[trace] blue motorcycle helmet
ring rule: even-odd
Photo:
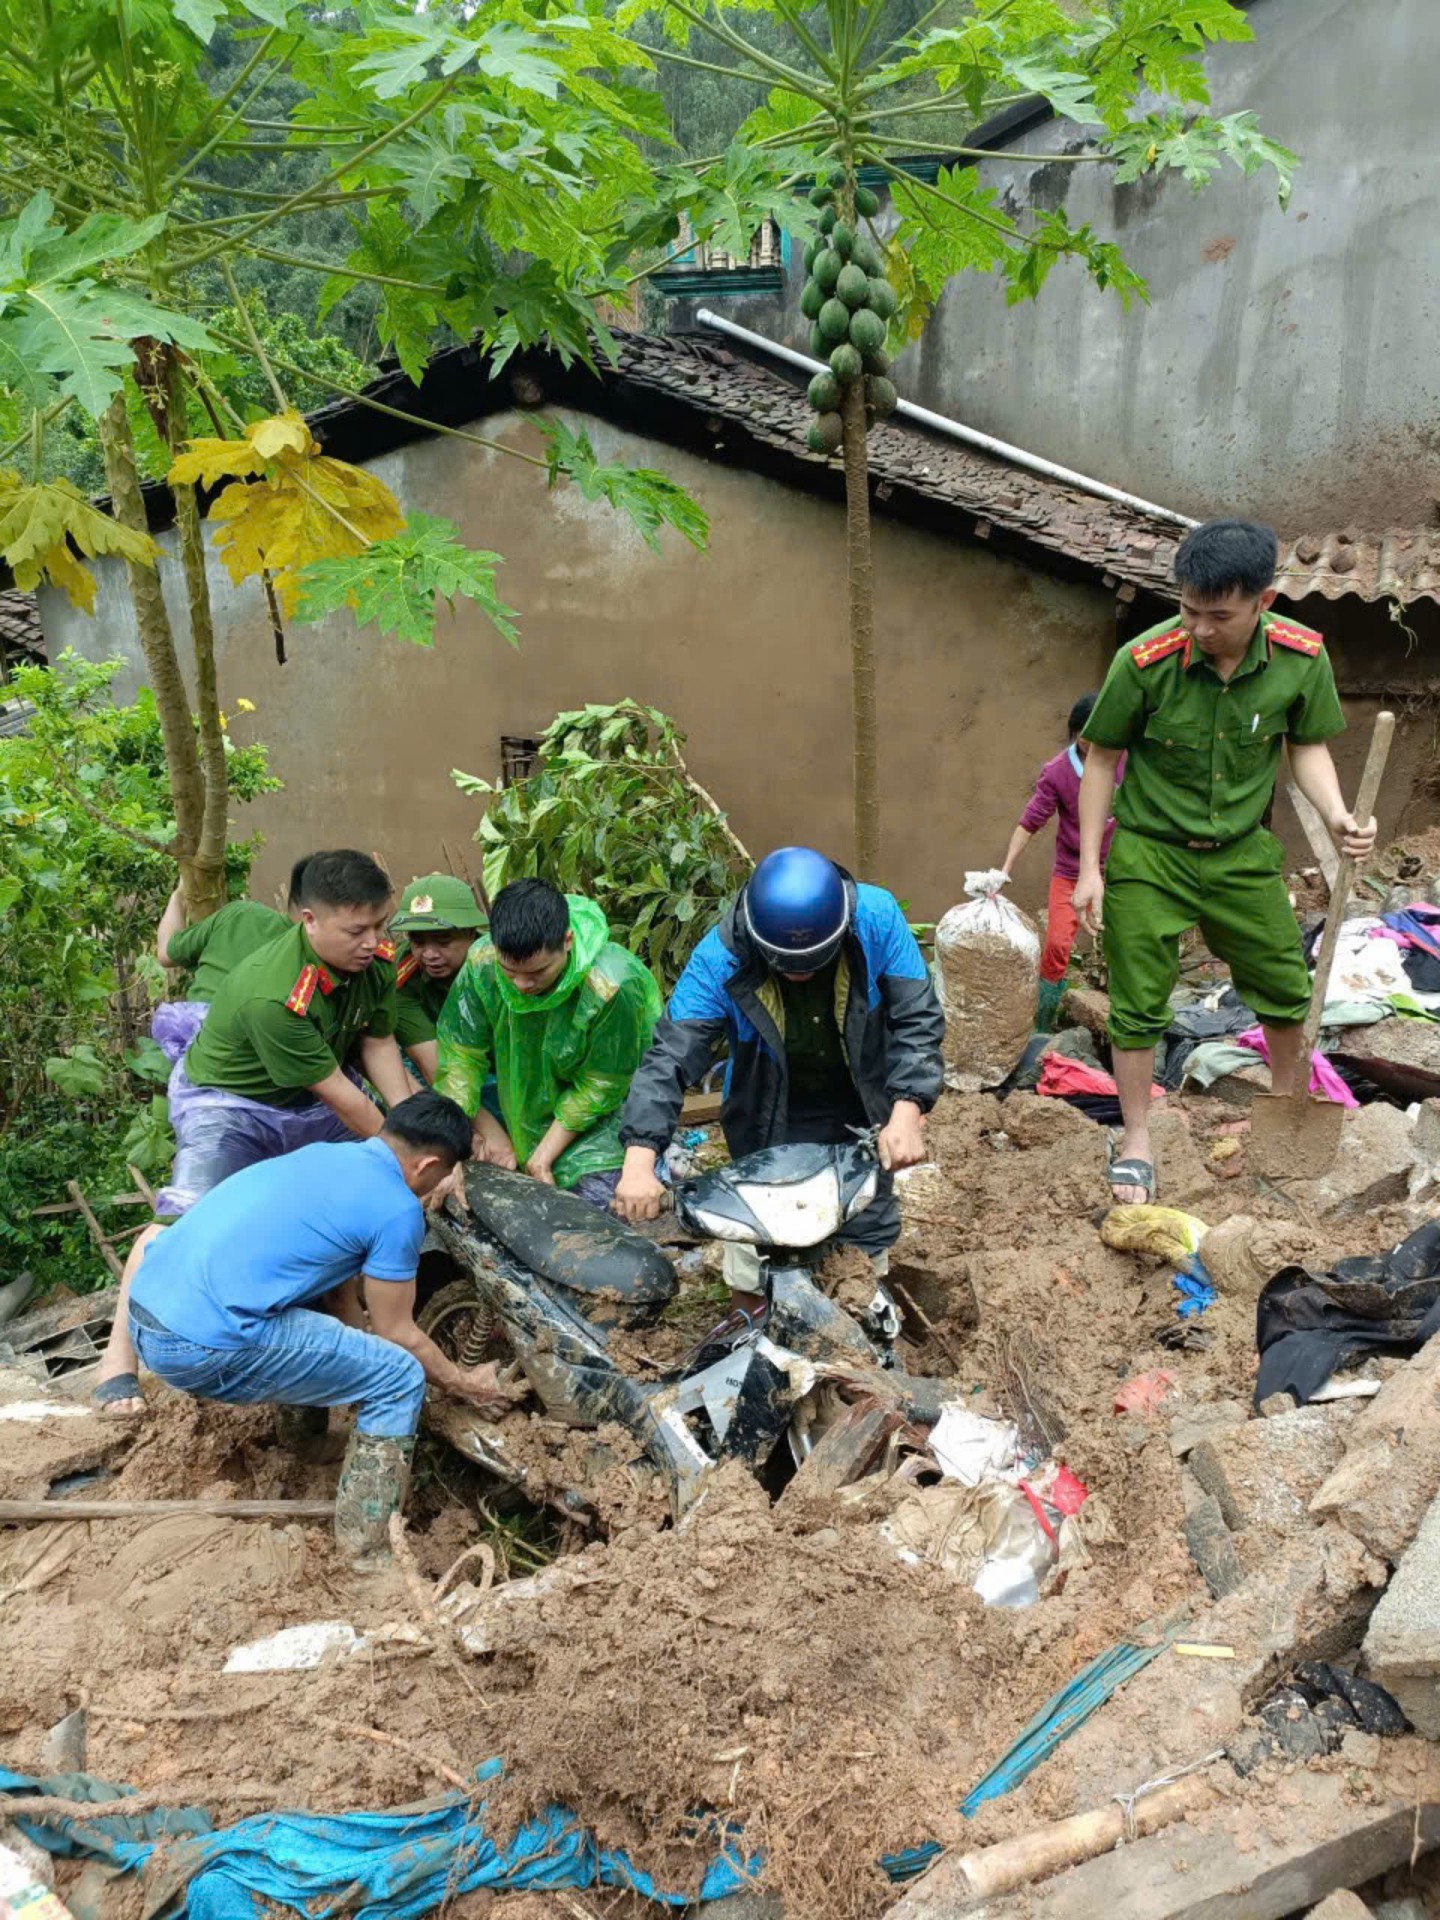
[[[825,967],[837,953],[850,920],[850,894],[842,874],[832,861],[810,848],[788,847],[773,851],[760,862],[743,892],[741,906],[744,926],[769,969],[784,974],[808,974]]]

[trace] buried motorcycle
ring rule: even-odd
[[[937,1418],[950,1383],[905,1373],[894,1350],[900,1317],[882,1280],[862,1315],[850,1315],[823,1292],[812,1276],[845,1225],[871,1203],[880,1169],[870,1140],[840,1145],[787,1145],[763,1150],[679,1185],[673,1197],[677,1219],[688,1235],[752,1248],[763,1305],[753,1314],[737,1308],[675,1365],[638,1379],[621,1364],[612,1335],[653,1323],[676,1290],[675,1268],[654,1242],[570,1194],[482,1163],[466,1167],[464,1203],[455,1196],[433,1222],[433,1237],[458,1275],[432,1295],[419,1316],[421,1327],[464,1364],[513,1361],[549,1419],[577,1428],[620,1427],[637,1442],[648,1466],[661,1476],[676,1517],[691,1504],[718,1463],[736,1458],[760,1470],[785,1442],[796,1464],[804,1456],[819,1394],[827,1384],[881,1398],[903,1419],[929,1425]],[[590,1511],[582,1487],[542,1491],[504,1430],[466,1407],[436,1398],[428,1412],[430,1426],[497,1479],[583,1518]]]

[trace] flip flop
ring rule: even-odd
[[[117,1402],[131,1399],[144,1401],[138,1376],[135,1372],[123,1372],[99,1383],[93,1389],[90,1398],[93,1407],[104,1413]],[[135,1417],[132,1415],[111,1415],[108,1417]]]
[[[1122,1186],[1133,1186],[1143,1188],[1146,1205],[1154,1200],[1156,1189],[1156,1170],[1152,1162],[1136,1157],[1112,1160],[1106,1173],[1113,1195],[1116,1188]]]

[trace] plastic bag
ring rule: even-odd
[[[1209,1230],[1205,1222],[1182,1210],[1146,1203],[1113,1206],[1106,1214],[1100,1228],[1101,1240],[1108,1246],[1119,1250],[1149,1253],[1169,1265],[1181,1268],[1196,1253]]]
[[[1040,942],[1033,922],[1001,894],[1008,877],[1000,870],[966,872],[966,902],[949,909],[937,926],[935,940],[940,995],[946,1018],[944,1053],[947,1084],[958,1091],[973,1092],[1002,1083],[1021,1059],[1034,1027],[1038,1003]]]

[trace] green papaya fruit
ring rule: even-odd
[[[849,340],[861,353],[881,351],[886,337],[885,322],[867,307],[849,314]]]
[[[815,322],[827,298],[826,292],[814,277],[806,281],[800,299],[800,309],[805,318]]]
[[[843,438],[843,421],[839,412],[831,411],[820,415],[807,432],[807,444],[812,452],[824,455],[833,454],[841,445]]]
[[[817,184],[811,191],[809,195],[810,204],[820,209],[833,201],[833,189],[827,184]]]
[[[881,272],[883,264],[880,252],[868,237],[862,234],[857,236],[856,243],[851,256],[852,262],[863,270],[869,277]]]
[[[826,247],[817,257],[813,270],[815,279],[827,294],[834,290],[844,263],[838,253]]]
[[[830,346],[822,334],[817,322],[811,326],[809,338],[810,352],[813,357],[820,358],[827,356],[831,350]]]
[[[867,305],[886,322],[893,318],[898,308],[898,298],[887,280],[873,275],[869,281]]]
[[[884,376],[868,376],[865,381],[865,390],[867,405],[872,408],[877,417],[884,418],[894,412],[898,397],[893,382]]]
[[[807,402],[818,415],[838,411],[842,397],[840,385],[832,372],[820,372],[814,376],[807,390]]]
[[[866,375],[878,377],[887,375],[890,370],[890,361],[888,355],[882,350],[867,351],[862,354],[862,362],[863,370]]]
[[[832,231],[837,223],[838,215],[833,205],[826,208],[820,216],[819,229],[821,233],[828,236]]]
[[[848,309],[854,310],[867,305],[870,281],[860,268],[850,262],[843,267],[836,283],[835,293]]]
[[[848,259],[852,253],[856,237],[853,227],[843,220],[837,220],[830,233],[830,242],[833,249],[841,255],[842,259]]]
[[[873,190],[863,185],[857,185],[855,193],[856,213],[866,217],[874,217],[879,211],[879,198]]]
[[[829,355],[830,369],[842,386],[846,386],[860,376],[862,369],[860,352],[848,342],[835,346]]]
[[[823,243],[817,238],[807,243],[804,250],[804,265],[807,273],[812,272]]]
[[[851,328],[852,316],[849,309],[837,298],[832,297],[824,303],[817,318],[817,325],[822,336],[831,348],[845,340]]]

